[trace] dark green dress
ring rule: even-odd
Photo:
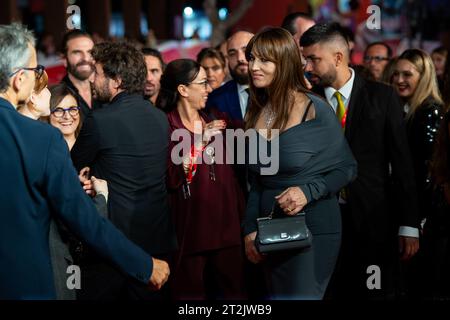
[[[279,144],[279,171],[272,175],[261,175],[261,169],[270,165],[262,165],[259,160],[256,164],[249,163],[249,174],[253,178],[244,221],[244,235],[256,231],[256,218],[269,215],[275,199],[274,197],[290,187],[299,186],[304,193],[308,202],[304,209],[306,213],[306,222],[313,236],[313,243],[311,248],[299,251],[269,254],[263,263],[266,274],[271,299],[322,299],[336,262],[340,245],[341,220],[337,194],[340,190],[355,178],[357,170],[356,162],[344,137],[342,130],[332,109],[323,99],[308,93],[315,109],[315,118],[287,129],[271,141],[266,140],[258,133],[258,152],[262,143],[266,144],[269,151],[275,157],[275,149]]]

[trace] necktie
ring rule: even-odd
[[[342,97],[341,93],[338,91],[337,90],[334,94],[335,97],[338,103],[337,106],[336,110],[336,114],[338,118],[340,123],[342,123],[342,119],[344,118],[345,114],[345,108]]]
[[[345,128],[345,123],[342,121],[345,116],[345,112],[346,112],[342,97],[342,95],[339,91],[335,91],[334,95],[338,103],[337,106],[336,110],[336,114],[343,128],[344,130]],[[344,188],[340,190],[340,202],[345,203],[346,203],[347,199],[347,190],[348,189]]]

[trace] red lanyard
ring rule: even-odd
[[[347,108],[341,120],[341,125],[344,130],[345,130],[347,115],[348,108]]]

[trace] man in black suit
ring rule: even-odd
[[[418,251],[418,212],[413,167],[402,117],[402,109],[399,99],[392,88],[380,83],[365,80],[349,67],[349,46],[338,24],[319,24],[305,32],[300,41],[303,54],[307,62],[305,71],[311,72],[311,81],[316,87],[318,93],[325,97],[335,111],[342,126],[349,144],[358,163],[358,178],[341,192],[340,200],[343,223],[343,237],[340,258],[331,287],[331,294],[340,297],[356,297],[389,298],[393,291],[393,272],[399,250],[402,259],[410,259]],[[367,269],[372,265],[379,266],[381,273],[381,289],[378,289],[377,275],[369,279],[373,272]],[[391,185],[395,186],[395,192],[391,192]]]
[[[95,70],[93,83],[94,97],[109,104],[91,113],[86,119],[79,136],[72,150],[72,158],[76,168],[90,167],[95,176],[108,181],[109,187],[109,219],[132,240],[147,252],[164,259],[176,248],[176,238],[169,216],[165,178],[167,162],[169,137],[168,122],[164,113],[153,106],[149,101],[144,99],[143,94],[147,70],[143,55],[133,47],[125,43],[103,43],[94,47],[92,54],[95,61]],[[134,285],[108,265],[92,261],[89,268],[92,272],[88,273],[89,283],[81,293],[82,298],[114,299],[120,297],[134,299],[161,298],[151,296],[141,287]]]
[[[49,235],[50,221],[55,218],[61,219],[68,228],[102,255],[143,286],[149,282],[158,289],[166,281],[169,272],[167,263],[153,258],[131,242],[107,220],[98,214],[92,202],[82,188],[69,156],[68,149],[60,131],[44,123],[27,118],[16,111],[18,105],[29,99],[37,79],[43,74],[43,70],[37,66],[36,52],[34,46],[35,40],[31,32],[19,25],[13,24],[8,26],[0,25],[0,130],[0,175],[2,179],[0,190],[0,299],[56,299],[49,248]]]

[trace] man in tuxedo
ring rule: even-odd
[[[143,95],[147,71],[143,55],[131,45],[124,43],[113,43],[107,42],[96,45],[92,52],[95,63],[93,86],[95,98],[108,104],[90,114],[86,119],[79,136],[71,152],[74,165],[78,170],[88,165],[95,176],[108,181],[109,187],[109,196],[108,207],[110,220],[134,242],[139,245],[148,253],[167,260],[169,253],[176,249],[176,237],[169,215],[167,193],[165,179],[166,175],[169,138],[168,122],[164,113],[152,105]],[[113,299],[117,298],[140,299],[158,299],[163,297],[149,294],[146,290],[125,278],[109,265],[96,261],[91,261],[86,268],[90,272],[83,272],[89,279],[79,297],[89,299]]]
[[[41,122],[24,117],[16,111],[18,105],[27,101],[31,94],[37,78],[41,77],[44,69],[37,67],[35,40],[31,32],[19,25],[0,25],[0,58],[0,174],[2,181],[0,196],[0,299],[55,299],[55,289],[49,250],[49,230],[51,218],[59,218],[80,238],[90,245],[105,258],[111,261],[123,272],[144,286],[150,283],[158,290],[167,279],[169,272],[167,263],[153,258],[131,242],[107,220],[98,214],[92,202],[82,188],[69,156],[67,146],[59,130]]]
[[[377,298],[389,298],[393,291],[393,271],[399,251],[402,259],[408,260],[418,251],[418,212],[413,167],[402,117],[402,109],[399,99],[392,88],[381,83],[365,80],[349,67],[349,45],[338,24],[317,24],[304,33],[300,41],[304,56],[307,62],[305,70],[311,74],[310,79],[318,93],[325,97],[335,111],[344,131],[349,144],[358,163],[358,178],[341,192],[339,201],[341,205],[343,232],[341,252],[335,274],[329,289],[334,297]],[[373,271],[369,266],[379,266],[381,273],[381,290],[376,283],[372,291],[366,283]],[[390,188],[393,184],[395,192]]]
[[[248,62],[245,56],[245,51],[248,43],[254,34],[244,31],[238,31],[230,37],[227,41],[228,63],[231,76],[233,80],[229,81],[222,86],[213,91],[209,96],[207,102],[207,108],[214,107],[223,112],[227,113],[236,128],[243,128],[244,124],[243,120],[246,112],[249,96],[249,85]]]

